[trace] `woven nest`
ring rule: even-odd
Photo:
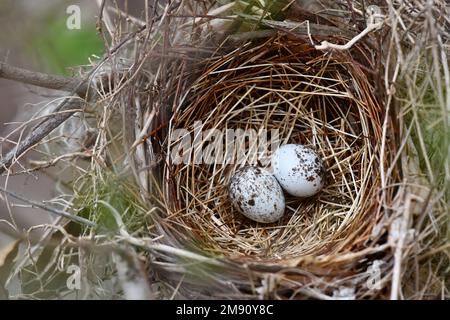
[[[380,187],[378,145],[381,137],[380,106],[373,94],[373,87],[359,65],[348,56],[331,56],[298,39],[279,35],[255,44],[248,44],[227,54],[209,60],[202,74],[193,85],[187,101],[174,113],[171,123],[173,133],[182,128],[187,129],[194,142],[197,130],[203,131],[204,138],[202,142],[183,154],[190,161],[166,166],[166,174],[169,178],[166,185],[165,202],[169,204],[168,221],[188,233],[201,249],[233,259],[272,262],[309,255],[329,255],[346,253],[366,241],[378,217],[377,191]],[[325,188],[315,197],[303,199],[287,195],[285,216],[279,221],[268,225],[256,223],[235,211],[229,200],[227,187],[230,177],[237,168],[247,164],[265,166],[271,151],[266,147],[274,137],[264,137],[273,130],[277,130],[280,143],[300,143],[311,147],[324,159],[327,170]],[[205,149],[215,141],[207,136],[212,129],[225,134],[214,138],[220,140],[214,161],[205,161]],[[248,135],[234,142],[234,151],[225,137],[230,130],[240,130]],[[173,154],[181,140],[173,136],[169,154]],[[265,149],[256,156],[254,152],[262,143]],[[256,145],[255,138],[263,142]]]

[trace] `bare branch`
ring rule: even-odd
[[[364,37],[371,32],[375,30],[379,30],[383,26],[384,22],[384,16],[378,6],[372,5],[366,9],[368,14],[367,23],[367,27],[360,33],[354,37],[348,42],[344,45],[340,45],[331,43],[327,41],[322,41],[320,45],[316,45],[315,48],[318,50],[334,49],[339,50],[346,50],[350,49],[353,45],[359,41]]]
[[[28,204],[32,207],[34,208],[38,208],[57,215],[68,219],[75,222],[90,226],[95,226],[96,224],[88,219],[70,214],[64,211],[53,208],[39,203],[28,199],[26,199],[15,193],[4,189],[0,187],[0,192],[4,193],[20,201],[24,202]]]
[[[51,89],[70,92],[74,92],[81,97],[85,97],[88,90],[88,83],[82,83],[81,78],[67,77],[37,72],[12,66],[3,62],[0,62],[0,78],[2,78],[36,86]]]
[[[62,103],[58,105],[52,114],[38,124],[23,141],[8,153],[0,163],[0,174],[2,174],[10,168],[22,155],[35,146],[44,138],[60,125],[83,107],[85,103],[84,99],[91,100],[96,96],[94,89],[89,86],[89,79],[96,69],[91,70],[83,79],[58,76],[35,72],[11,66],[4,63],[0,63],[0,77],[12,80],[47,88],[67,91],[71,92],[70,96],[64,99]],[[79,95],[82,99],[76,99],[72,95]]]
[[[85,101],[81,99],[67,98],[57,107],[57,113],[53,114],[48,118],[43,121],[18,145],[8,153],[0,163],[0,174],[1,174],[8,170],[12,164],[20,158],[20,156],[36,145],[45,137],[76,112],[75,110],[79,110],[84,106]]]

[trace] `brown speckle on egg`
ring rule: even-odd
[[[230,179],[228,187],[230,200],[236,210],[252,220],[263,223],[269,223],[277,221],[283,216],[285,209],[285,201],[283,192],[281,187],[276,179],[272,174],[265,170],[257,167],[248,166],[237,170]]]
[[[292,195],[300,197],[308,197],[313,195],[320,191],[324,184],[325,168],[322,160],[311,148],[301,145],[291,144],[287,144],[282,146],[273,154],[272,159],[274,174],[282,187],[285,191]]]

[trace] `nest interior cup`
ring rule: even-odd
[[[168,154],[172,152],[175,144],[186,136],[174,138],[176,130],[183,129],[188,131],[191,141],[195,141],[200,126],[203,138],[212,132],[223,132],[223,136],[216,136],[224,150],[222,156],[215,154],[214,160],[207,163],[196,158],[196,152],[207,148],[208,141],[191,149],[187,162],[173,163],[170,159],[165,169],[165,184],[164,195],[168,210],[167,220],[175,227],[189,235],[202,250],[230,258],[240,260],[278,261],[306,255],[324,255],[350,251],[367,240],[379,214],[376,192],[380,186],[378,145],[381,135],[381,108],[374,95],[373,88],[359,63],[344,55],[334,55],[316,50],[303,40],[280,35],[254,43],[248,43],[231,52],[210,58],[193,84],[185,102],[175,112],[171,121]],[[227,188],[232,173],[238,168],[248,164],[267,166],[263,157],[256,159],[248,156],[238,160],[236,154],[227,159],[227,130],[250,132],[243,142],[244,149],[250,150],[263,131],[267,134],[266,147],[275,129],[280,143],[299,143],[313,148],[324,161],[327,170],[325,186],[318,195],[308,198],[298,198],[286,195],[286,212],[282,219],[272,224],[259,224],[246,218],[234,210],[229,200]],[[270,156],[269,147],[264,151]]]

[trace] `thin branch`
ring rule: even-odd
[[[314,49],[321,50],[331,49],[342,50],[346,50],[350,49],[350,48],[364,37],[371,32],[380,28],[383,24],[383,22],[379,22],[379,23],[370,24],[359,34],[350,40],[350,41],[343,45],[334,44],[327,41],[322,41],[320,45],[316,45]]]
[[[322,25],[309,22],[307,26],[306,22],[299,22],[287,20],[283,21],[276,21],[264,19],[259,19],[258,17],[245,14],[238,14],[242,17],[251,21],[257,21],[275,30],[281,30],[295,34],[304,35],[308,36],[310,32],[317,36],[325,36],[338,35],[352,37],[354,36],[355,32],[328,25]],[[263,34],[266,32],[274,32],[270,30],[261,30],[259,31],[252,31],[256,34],[260,33]],[[234,35],[231,37],[235,37],[239,35]],[[250,33],[247,32],[243,34]]]
[[[4,193],[20,201],[24,202],[28,204],[33,208],[38,208],[57,215],[68,219],[75,222],[93,227],[97,226],[96,225],[95,223],[87,219],[67,213],[67,212],[50,207],[28,199],[26,199],[15,193],[7,190],[0,187],[0,192]]]
[[[74,92],[81,97],[85,97],[87,93],[88,89],[87,83],[79,84],[82,82],[80,78],[68,77],[37,72],[12,66],[3,62],[0,62],[0,78],[2,78],[27,84],[50,89],[70,92]]]
[[[84,99],[78,99],[71,97],[66,98],[56,108],[53,113],[39,123],[22,142],[9,152],[0,163],[0,174],[2,174],[11,167],[13,163],[25,153],[36,145],[62,123],[83,107],[86,99],[93,99],[95,96],[94,90],[89,85],[89,80],[92,73],[91,71],[84,79],[59,76],[36,72],[16,67],[0,62],[0,78],[3,78],[28,84],[46,88],[71,92],[71,96],[77,95]]]
[[[320,45],[316,45],[315,48],[318,50],[334,49],[339,50],[347,50],[351,48],[355,44],[372,31],[376,30],[380,30],[384,23],[384,19],[385,17],[382,13],[380,8],[375,5],[371,5],[365,10],[368,16],[366,20],[367,26],[363,31],[354,37],[348,42],[344,45],[340,45],[331,43],[327,41],[322,41]]]
[[[66,98],[56,109],[57,113],[53,114],[48,118],[44,120],[18,145],[8,153],[0,163],[0,174],[1,174],[8,170],[15,161],[19,159],[22,155],[35,146],[45,137],[76,112],[72,110],[80,110],[84,105],[85,101],[80,99]]]

